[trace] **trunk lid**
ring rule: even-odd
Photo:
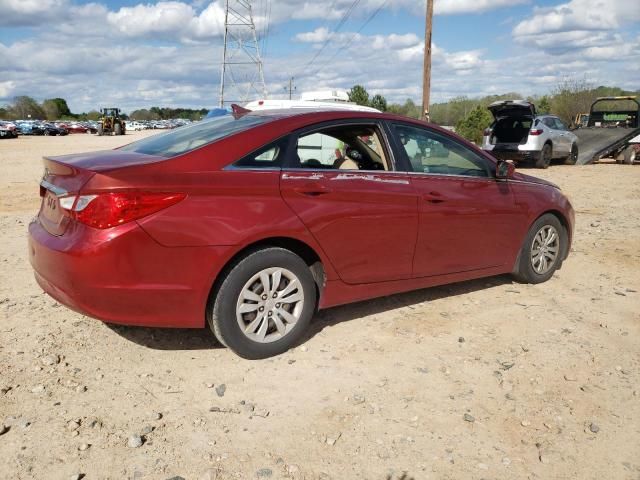
[[[42,201],[38,217],[43,228],[53,235],[59,236],[64,234],[71,221],[70,217],[66,214],[65,209],[72,206],[72,198],[76,196],[87,182],[96,174],[121,168],[167,160],[165,158],[130,152],[121,152],[114,150],[60,156],[44,157],[44,173],[40,185],[40,194]]]
[[[504,100],[494,102],[487,107],[489,109],[496,120],[502,118],[514,116],[515,117],[535,117],[536,113],[534,104],[524,100]]]

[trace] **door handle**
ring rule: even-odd
[[[433,191],[426,194],[424,194],[423,197],[425,201],[436,204],[445,202],[445,200],[439,192]]]
[[[319,183],[311,182],[299,187],[295,188],[294,187],[294,191],[300,194],[307,196],[313,196],[311,197],[323,195],[331,192],[331,189]]]

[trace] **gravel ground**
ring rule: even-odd
[[[35,282],[26,255],[26,226],[39,207],[37,183],[42,172],[41,156],[110,148],[149,133],[142,132],[120,137],[29,137],[0,141],[0,447],[0,479],[166,479],[289,478],[294,479],[401,478],[403,472],[416,479],[568,479],[640,479],[640,167],[601,164],[581,167],[553,166],[547,171],[528,171],[559,184],[571,198],[577,213],[577,229],[572,253],[560,272],[544,285],[516,285],[506,276],[434,288],[327,310],[318,315],[304,345],[270,360],[247,362],[217,345],[209,331],[112,327],[70,311],[42,293]]]

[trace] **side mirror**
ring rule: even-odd
[[[508,179],[513,178],[515,171],[515,166],[513,162],[509,160],[498,160],[496,167],[496,178],[501,179]]]

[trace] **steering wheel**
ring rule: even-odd
[[[358,150],[354,148],[350,147],[346,147],[345,152],[346,156],[347,156],[359,164],[364,160],[364,157],[362,153]]]

